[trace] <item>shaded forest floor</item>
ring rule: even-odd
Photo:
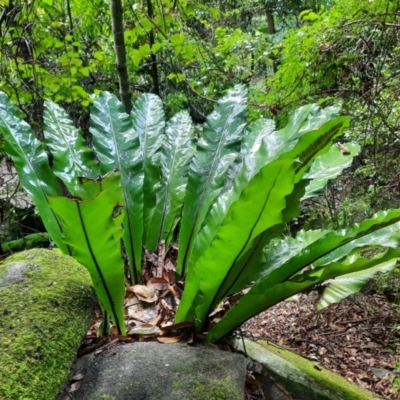
[[[312,307],[318,295],[314,292],[308,295],[300,294],[265,311],[249,321],[242,327],[246,335],[255,339],[260,338],[270,341],[295,352],[311,360],[319,363],[326,368],[339,374],[362,387],[372,391],[386,399],[400,399],[400,308],[398,298],[377,293],[371,287],[365,291],[326,308],[318,312]]]

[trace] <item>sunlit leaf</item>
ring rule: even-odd
[[[54,197],[49,199],[50,206],[60,220],[63,228],[63,240],[72,250],[72,256],[87,268],[91,276],[94,288],[103,312],[108,313],[121,334],[125,333],[123,302],[125,294],[124,277],[124,264],[121,257],[119,243],[123,234],[122,223],[123,218],[122,205],[122,193],[120,183],[120,177],[118,173],[111,173],[102,180],[94,181],[87,181],[81,184],[93,186],[89,191],[94,193],[94,186],[98,193],[94,198],[84,201],[62,197]]]

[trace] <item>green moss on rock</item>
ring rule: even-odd
[[[246,340],[246,349],[252,346],[255,347],[249,355],[258,361],[263,364],[261,358],[262,351],[260,347],[264,348],[268,351],[285,360],[308,376],[310,389],[315,389],[317,385],[322,389],[328,390],[331,394],[330,399],[357,400],[371,400],[380,398],[372,393],[349,382],[345,378],[326,369],[290,351],[281,348],[273,344],[261,340],[254,344]],[[287,381],[285,385],[287,389],[292,391],[297,394],[293,386],[292,388]],[[260,356],[255,358],[254,354]],[[308,398],[311,398],[311,394]]]
[[[28,235],[20,239],[15,240],[4,243],[1,244],[2,252],[15,252],[35,248],[49,248],[50,244],[50,236],[46,233],[37,233]]]
[[[85,268],[71,258],[62,254],[57,250],[33,249],[13,255],[0,264],[0,277],[4,275],[16,262],[29,263],[28,267],[23,273],[23,278],[0,291],[0,360],[0,399],[14,400],[48,400],[55,399],[69,372],[71,364],[82,339],[92,319],[92,313],[96,302],[91,286],[90,278]]]
[[[343,377],[328,370],[294,353],[263,341],[259,343],[266,348],[290,362],[337,395],[342,398],[348,400],[371,400],[379,398],[372,393],[357,386],[349,382]]]
[[[239,393],[239,391],[231,385],[232,381],[228,379],[219,380],[215,379],[216,380],[209,380],[206,382],[200,382],[196,383],[192,389],[188,389],[188,393],[187,400],[206,400],[210,399],[217,400],[239,400],[243,398],[243,393]]]

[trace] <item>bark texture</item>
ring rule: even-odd
[[[120,98],[128,114],[131,112],[132,106],[131,94],[127,66],[123,22],[123,11],[122,0],[110,0],[110,6],[112,22],[112,29],[114,40],[114,45],[116,56],[116,65],[119,81],[119,88]]]

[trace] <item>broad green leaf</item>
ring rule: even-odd
[[[88,269],[92,279],[93,285],[103,311],[108,313],[121,334],[125,334],[123,303],[125,294],[124,277],[124,264],[121,257],[120,240],[123,234],[122,223],[123,215],[121,211],[122,205],[122,196],[119,173],[111,172],[103,180],[87,181],[82,186],[91,185],[90,192],[94,192],[94,185],[97,189],[98,195],[92,199],[84,201],[61,197],[54,197],[49,199],[50,205],[62,223],[65,243],[69,245],[72,250],[72,256]]]
[[[244,157],[249,154],[254,153],[259,149],[262,143],[263,139],[273,133],[276,129],[274,121],[261,118],[248,126],[244,132],[243,137],[241,143],[241,153]]]
[[[193,320],[196,315],[202,325],[219,289],[230,269],[240,257],[242,253],[253,239],[269,228],[282,222],[282,211],[286,206],[285,197],[293,190],[295,177],[293,161],[287,160],[285,161],[277,161],[262,168],[258,174],[254,176],[248,185],[242,192],[238,201],[232,205],[215,238],[204,252],[187,278],[184,292],[177,311],[176,321]]]
[[[341,246],[322,257],[313,263],[315,267],[324,265],[325,264],[342,259],[356,250],[360,249],[366,250],[379,247],[400,247],[400,222],[397,222],[361,237]]]
[[[78,184],[78,179],[82,177],[94,179],[100,177],[100,169],[98,165],[95,161],[93,152],[86,145],[80,130],[75,127],[66,112],[56,104],[45,100],[44,109],[44,142],[50,150],[53,156],[53,171],[65,184],[72,195],[80,197],[84,199],[92,197],[90,193],[79,192],[82,186]]]
[[[214,308],[223,297],[239,291],[252,282],[257,279],[262,264],[265,251],[271,240],[282,235],[285,227],[285,224],[293,218],[299,215],[301,211],[300,200],[303,195],[307,181],[301,180],[295,184],[292,192],[286,198],[286,205],[282,213],[282,222],[268,229],[254,239],[243,253],[243,254],[232,267],[224,282],[220,287],[218,294],[212,307]]]
[[[304,175],[304,179],[310,179],[311,181],[307,187],[306,192],[302,199],[303,200],[310,198],[319,194],[323,189],[328,181],[328,180],[336,178],[343,170],[351,165],[354,156],[356,156],[360,151],[360,146],[355,143],[346,143],[346,147],[349,151],[349,154],[342,153],[337,145],[333,145],[329,151],[315,159],[309,171]]]
[[[386,241],[392,247],[400,245],[400,224],[395,222],[400,219],[400,210],[393,210],[389,212],[383,212],[376,214],[373,218],[362,223],[349,230],[343,230],[330,232],[322,231],[313,233],[307,240],[308,233],[301,234],[298,239],[288,239],[289,251],[284,251],[285,243],[279,244],[276,251],[272,245],[270,250],[266,252],[264,259],[260,261],[258,276],[252,276],[252,280],[256,279],[260,277],[263,282],[263,289],[271,288],[297,274],[301,270],[311,264],[316,265],[320,265],[319,258],[323,259],[325,264],[333,258],[335,261],[346,256],[350,251],[358,247],[365,249],[367,246],[372,247],[382,247]],[[331,251],[334,257],[329,257]]]
[[[268,137],[273,133],[275,124],[269,120],[259,120],[254,123],[245,131],[241,146],[241,160],[235,168],[237,170],[232,173],[232,180],[240,170],[240,175],[236,180],[236,185],[234,189],[231,182],[229,188],[226,188],[225,192],[221,194],[212,206],[208,216],[207,215],[206,223],[194,240],[192,251],[187,261],[187,273],[190,273],[198,259],[211,242],[225,217],[230,206],[238,199],[243,188],[247,186],[248,182],[261,168],[265,163],[269,155],[268,150],[262,140],[267,137],[266,143],[270,143]]]
[[[173,46],[175,47],[180,45],[184,42],[185,38],[185,35],[182,33],[178,33],[170,37],[170,41],[172,45]]]
[[[255,315],[284,300],[294,295],[330,279],[343,275],[359,271],[367,270],[370,268],[400,259],[400,250],[396,249],[389,249],[385,254],[381,253],[371,259],[358,258],[354,259],[347,259],[341,263],[333,263],[328,266],[305,272],[294,280],[283,280],[270,287],[267,277],[256,282],[252,288],[242,297],[210,331],[206,337],[206,341],[213,342],[219,339],[238,326]]]
[[[265,137],[275,130],[275,123],[271,120],[267,120],[262,118],[247,126],[243,134],[240,151],[235,160],[229,167],[226,174],[226,181],[224,187],[221,192],[223,194],[232,188],[234,180],[242,167],[243,167],[244,157],[251,157],[250,154],[256,153],[260,147],[264,138]],[[190,257],[191,259],[195,246],[195,244],[189,259],[189,263],[191,262]]]
[[[309,245],[327,233],[327,231],[315,231],[299,232],[295,239],[290,237],[284,239],[277,238],[275,232],[282,233],[282,226],[276,226],[272,228],[272,233],[268,230],[254,240],[252,247],[247,252],[251,254],[245,254],[242,260],[238,260],[236,268],[240,268],[242,272],[236,276],[227,276],[224,282],[220,289],[220,294],[217,298],[217,302],[226,296],[240,291],[247,285],[261,278],[265,273],[265,265],[272,269],[274,265],[279,265],[295,256],[305,247]],[[269,238],[276,237],[272,241]]]
[[[232,188],[221,195],[213,205],[207,218],[206,223],[195,240],[188,262],[189,271],[192,269],[198,258],[210,244],[232,204],[237,201],[242,191],[247,185],[251,178],[257,174],[263,166],[281,157],[287,159],[291,157],[298,160],[296,181],[299,181],[308,163],[318,154],[327,149],[333,138],[341,134],[343,127],[348,124],[347,118],[337,118],[332,122],[332,110],[328,108],[323,110],[313,104],[297,109],[290,119],[286,127],[278,131],[273,131],[267,121],[258,123],[253,129],[264,131],[261,143],[255,140],[252,151],[249,150],[238,173]],[[296,186],[296,190],[289,200],[283,224],[300,213],[300,200],[306,182]],[[257,262],[258,252],[253,254],[250,262]],[[264,241],[263,245],[268,244]]]
[[[263,272],[263,277],[262,279],[266,281],[265,285],[272,287],[280,282],[290,278],[304,268],[316,262],[322,257],[342,246],[352,241],[367,235],[373,232],[386,227],[400,221],[400,209],[382,212],[376,214],[370,219],[363,221],[360,225],[356,224],[352,229],[345,230],[331,231],[317,240],[302,248],[299,253],[289,259],[275,259],[275,263],[268,264],[268,259],[260,268]]]
[[[123,239],[130,266],[130,271],[132,283],[137,283],[141,281],[141,267],[143,220],[143,175],[142,152],[138,135],[134,129],[131,117],[125,112],[125,108],[116,96],[103,91],[96,99],[93,105],[91,115],[91,129],[93,140],[93,147],[101,163],[103,173],[116,169],[120,172],[125,206],[125,216],[124,223],[125,231]]]
[[[236,158],[240,151],[240,143],[243,130],[245,126],[245,116],[247,93],[245,86],[238,86],[230,90],[224,98],[218,101],[214,111],[207,119],[201,138],[198,143],[196,153],[190,167],[186,195],[183,209],[179,239],[179,254],[177,270],[178,276],[184,276],[187,262],[191,253],[194,241],[204,221],[209,208],[220,194],[225,184],[225,176],[229,167]]]
[[[147,248],[155,249],[161,240],[166,240],[168,244],[172,238],[173,231],[180,217],[186,190],[189,165],[193,156],[195,151],[194,138],[194,131],[191,119],[187,112],[182,112],[177,114],[167,123],[166,130],[166,136],[162,146],[161,161],[161,167],[162,177],[161,186],[157,193],[157,205],[150,224],[147,243]]]
[[[393,270],[397,264],[397,260],[391,260],[379,264],[374,267],[365,270],[354,272],[350,274],[346,274],[331,280],[324,282],[322,292],[317,301],[315,306],[318,311],[349,296],[360,291],[368,281],[374,277],[378,273],[384,273]]]
[[[303,135],[294,149],[285,155],[285,157],[297,157],[299,162],[296,171],[296,182],[303,178],[304,174],[309,168],[314,159],[328,151],[331,147],[333,139],[343,134],[343,129],[349,125],[350,121],[349,117],[339,117],[335,118],[331,117],[323,111],[320,114],[319,118],[310,118],[301,129],[300,131],[307,130],[307,134]],[[327,119],[327,121],[322,125],[318,123],[321,118]]]
[[[258,236],[249,241],[239,257],[232,266],[221,284],[212,306],[216,305],[223,297],[235,290],[239,290],[246,284],[253,280],[253,275],[257,273],[262,255],[264,246],[274,237],[283,231],[284,224],[300,213],[300,201],[304,194],[304,189],[308,181],[300,180],[308,164],[319,154],[328,150],[333,139],[342,133],[343,127],[347,125],[348,119],[340,117],[332,119],[331,109],[322,110],[315,106],[307,106],[298,110],[291,119],[286,127],[280,131],[270,132],[264,138],[259,148],[254,154],[250,153],[246,157],[242,168],[238,174],[232,190],[225,193],[218,199],[211,210],[205,226],[197,238],[197,248],[193,252],[193,265],[197,261],[196,256],[203,253],[209,246],[228,209],[239,197],[240,193],[257,171],[268,162],[292,158],[296,163],[296,184],[292,192],[288,196],[280,225],[273,226],[265,233],[261,232]]]
[[[138,133],[142,151],[142,158],[144,175],[143,190],[143,233],[142,240],[145,247],[152,251],[156,249],[148,247],[148,237],[151,221],[157,205],[157,194],[160,187],[160,168],[161,146],[165,139],[165,124],[164,113],[160,98],[151,94],[142,94],[135,103],[131,115],[132,117],[134,130]]]
[[[48,196],[61,196],[62,193],[55,176],[49,165],[48,158],[42,143],[37,140],[34,133],[27,123],[22,119],[21,114],[18,108],[14,106],[5,94],[0,91],[0,130],[4,137],[5,141],[5,150],[9,156],[13,158],[15,166],[19,176],[20,181],[26,191],[32,198],[36,205],[48,233],[59,248],[65,253],[70,254],[70,249],[62,242],[62,229],[56,217],[50,208],[48,202]]]
[[[100,61],[104,60],[104,58],[105,52],[103,51],[98,51],[94,52],[94,58]]]

